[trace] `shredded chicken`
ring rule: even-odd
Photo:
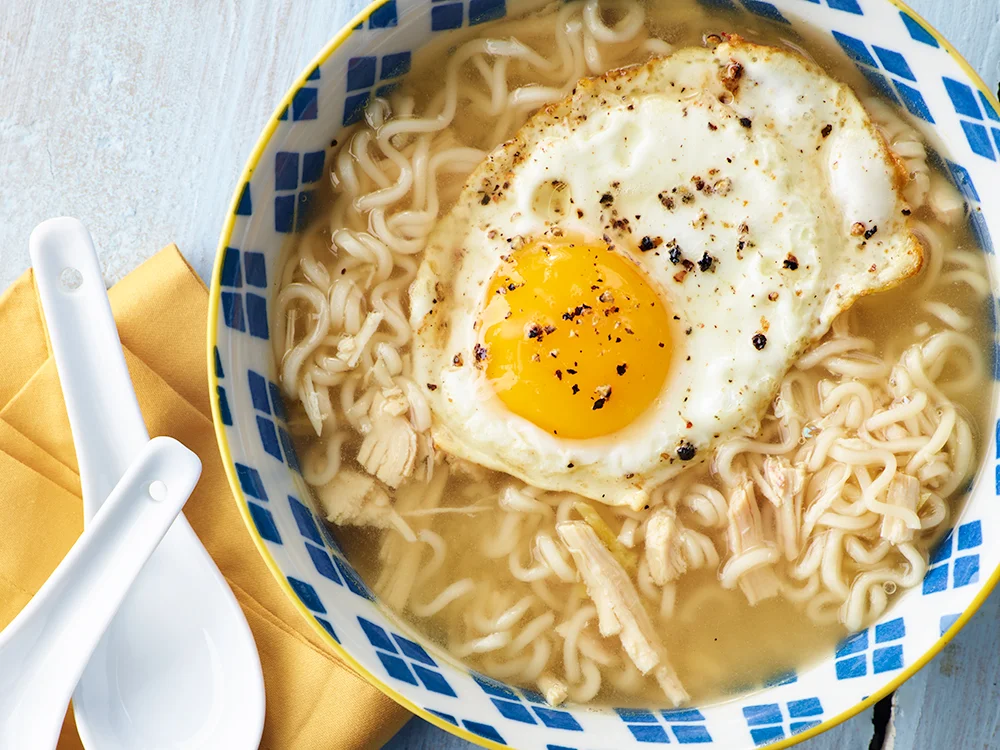
[[[728,533],[729,547],[734,557],[727,563],[727,567],[733,563],[736,558],[752,550],[770,547],[774,555],[761,555],[761,564],[753,565],[738,577],[739,585],[751,605],[776,595],[779,590],[779,583],[771,565],[777,557],[776,551],[765,539],[759,510],[751,480],[745,475],[733,490],[729,499],[729,526]]]
[[[403,480],[412,475],[418,453],[417,436],[408,419],[399,415],[407,410],[408,406],[398,414],[399,403],[392,391],[396,391],[405,405],[405,396],[397,389],[384,389],[374,399],[370,413],[371,429],[365,437],[356,458],[368,473],[376,477],[392,488],[397,488]],[[391,392],[386,396],[385,391]]]
[[[621,543],[613,531],[593,506],[584,502],[575,502],[572,507],[594,531],[600,541],[610,552],[616,560],[620,564],[630,573],[635,572],[637,568],[638,557],[637,553],[632,552]]]
[[[691,699],[672,666],[665,662],[657,667],[654,671],[654,677],[666,696],[671,700],[675,707]]]
[[[920,484],[918,479],[906,474],[896,473],[889,485],[886,497],[886,504],[891,506],[905,508],[916,513],[919,502]],[[883,517],[880,533],[881,538],[895,545],[912,541],[914,536],[914,530],[908,527],[905,518],[886,513]]]
[[[649,518],[646,525],[645,553],[651,579],[657,584],[661,586],[680,577],[687,571],[687,561],[684,554],[682,531],[680,524],[673,510],[665,506],[661,506]]]
[[[389,414],[393,416],[401,416],[409,412],[410,405],[403,391],[399,387],[381,388],[380,394],[382,398],[379,408],[382,413]]]
[[[567,699],[568,693],[567,687],[565,683],[549,673],[544,673],[538,677],[538,686],[547,702],[550,706],[557,706],[563,703]]]
[[[788,561],[796,559],[801,551],[799,538],[800,494],[805,484],[805,468],[801,464],[794,467],[785,458],[769,456],[763,461],[763,474],[755,476],[757,487],[776,509],[776,528],[779,546]]]
[[[962,218],[966,212],[966,205],[961,196],[952,184],[945,178],[935,173],[931,173],[930,190],[928,196],[928,201],[935,217],[944,224],[951,224]]]
[[[598,613],[598,627],[602,636],[618,635],[626,652],[640,672],[647,674],[654,670],[654,676],[675,706],[690,699],[667,660],[665,647],[660,640],[636,589],[625,570],[602,543],[594,529],[584,521],[567,521],[557,524],[557,532],[571,554]]]
[[[354,368],[358,363],[363,352],[382,321],[383,313],[376,311],[371,311],[367,315],[359,331],[354,336],[346,335],[338,342],[337,351],[337,358],[346,363],[349,368]]]
[[[346,468],[342,468],[331,482],[315,490],[327,520],[337,525],[372,526],[379,528],[390,528],[393,524],[392,518],[394,511],[388,494],[373,477]]]

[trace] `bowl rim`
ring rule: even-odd
[[[207,366],[209,393],[215,393],[219,385],[218,375],[213,365],[219,332],[218,320],[221,295],[221,278],[226,249],[230,243],[244,186],[248,184],[281,121],[281,116],[291,105],[295,92],[305,84],[313,71],[327,61],[346,40],[380,7],[396,0],[372,0],[333,36],[295,79],[274,110],[257,140],[239,176],[217,246],[210,284],[207,329]],[[413,714],[432,724],[477,746],[502,750],[509,747],[484,738],[446,721],[402,695],[363,666],[319,624],[293,590],[257,530],[248,508],[231,453],[218,399],[211,398],[210,402],[215,432],[224,469],[241,517],[258,551],[278,585],[321,640],[347,665],[378,690]],[[1000,565],[998,565],[960,616],[920,657],[877,691],[836,715],[809,729],[765,746],[760,750],[782,750],[814,737],[848,720],[894,691],[931,661],[958,633],[979,609],[1000,582]],[[902,0],[882,0],[910,16],[952,57],[995,110],[1000,112],[1000,101],[969,62],[940,32]]]

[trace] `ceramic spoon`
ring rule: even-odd
[[[0,635],[0,748],[54,749],[71,694],[92,653],[141,568],[169,528],[197,482],[202,468],[197,456],[173,439],[161,437],[147,443],[87,528],[40,590]]]
[[[140,574],[86,667],[72,700],[82,743],[91,750],[205,750],[258,748],[263,726],[264,694],[259,658],[246,620],[228,585],[185,519],[180,514]],[[92,241],[85,227],[76,219],[62,218],[45,221],[30,236],[30,254],[77,453],[86,525],[149,438],[130,380]],[[218,502],[233,502],[228,496],[214,499]]]

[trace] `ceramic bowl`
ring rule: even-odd
[[[922,586],[908,592],[873,626],[848,638],[814,668],[778,676],[755,691],[725,703],[678,710],[550,707],[534,692],[508,686],[462,667],[383,608],[349,563],[319,517],[299,471],[276,381],[268,312],[276,297],[281,249],[304,224],[324,170],[326,151],[339,130],[359,118],[367,100],[408,72],[411,53],[444,30],[480,24],[505,16],[514,0],[390,0],[375,2],[338,33],[297,81],[267,125],[245,169],[224,227],[212,281],[208,338],[213,412],[222,457],[248,530],[278,582],[328,646],[392,698],[429,721],[485,747],[622,749],[646,744],[693,743],[730,750],[760,746],[785,747],[843,721],[897,687],[938,652],[974,612],[1000,578],[1000,468],[995,471],[996,437],[985,434],[984,462],[964,510],[934,552]],[[708,6],[729,7],[795,27],[809,26],[833,37],[849,60],[884,93],[910,111],[916,124],[948,146],[942,164],[970,205],[970,222],[998,278],[991,237],[1000,237],[1000,106],[970,67],[943,37],[898,0],[699,0]]]

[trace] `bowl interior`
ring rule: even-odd
[[[369,8],[331,42],[295,85],[261,137],[235,196],[223,235],[212,284],[209,335],[210,377],[216,425],[223,459],[248,528],[277,579],[326,641],[392,697],[432,721],[481,744],[530,748],[629,747],[636,743],[697,743],[732,749],[799,740],[846,718],[888,692],[927,661],[959,628],[997,582],[1000,546],[988,542],[1000,536],[999,486],[982,467],[962,513],[934,553],[922,586],[908,592],[873,626],[848,638],[822,662],[801,672],[776,675],[765,686],[721,704],[679,710],[549,707],[537,693],[508,686],[464,668],[381,607],[318,517],[299,469],[278,387],[269,315],[284,249],[309,218],[332,140],[343,126],[357,121],[369,99],[407,73],[412,52],[447,29],[486,23],[514,11],[515,2],[500,0],[388,0]],[[991,236],[1000,236],[1000,117],[997,102],[956,52],[911,11],[891,0],[698,0],[705,5],[758,15],[794,29],[806,26],[835,38],[844,55],[880,90],[911,113],[915,124],[947,147],[941,163],[971,207],[969,221],[997,278]],[[996,456],[995,436],[984,435],[986,459]]]

